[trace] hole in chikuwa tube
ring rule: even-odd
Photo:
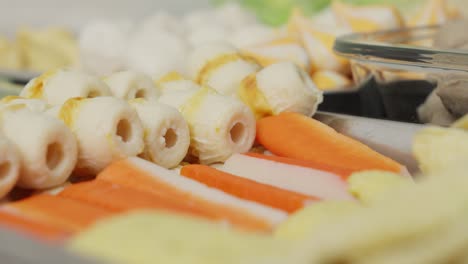
[[[176,145],[178,137],[174,129],[170,128],[169,128],[164,135],[165,143],[166,148],[170,148]]]
[[[146,91],[144,90],[138,90],[135,95],[135,98],[146,98]]]
[[[132,133],[132,128],[130,123],[127,119],[123,119],[118,122],[117,126],[116,135],[120,137],[123,142],[127,142],[131,139]]]
[[[101,96],[100,92],[96,91],[97,90],[93,90],[88,93],[87,98],[93,98]]]
[[[2,180],[6,178],[10,175],[11,169],[11,163],[8,161],[4,161],[4,162],[0,164],[0,180]]]
[[[49,144],[47,147],[46,157],[46,161],[47,167],[51,170],[53,170],[62,162],[64,154],[63,151],[61,144],[60,144],[56,142]]]
[[[236,123],[230,130],[230,136],[233,143],[237,144],[241,141],[242,141],[245,135],[246,129],[243,123]]]

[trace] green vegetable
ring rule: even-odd
[[[278,26],[285,24],[289,17],[291,10],[295,7],[301,8],[305,15],[313,15],[327,7],[333,0],[237,0],[241,5],[254,12],[259,18],[263,22],[269,25]],[[417,5],[423,3],[423,0],[415,0],[411,1],[403,0],[342,0],[342,2],[359,5],[380,4],[391,4],[403,10],[412,10]],[[233,0],[213,0],[214,4],[219,5]]]

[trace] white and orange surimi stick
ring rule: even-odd
[[[381,170],[404,174],[408,173],[406,168],[401,164],[379,153],[362,143],[356,140],[339,133],[332,128],[310,117],[294,113],[283,113],[279,115],[267,117],[257,121],[257,131],[256,138],[257,142],[276,155],[303,161],[311,162],[331,168],[342,168],[348,171]],[[280,142],[288,142],[288,144],[283,144]]]
[[[23,89],[20,94],[20,96],[27,98],[41,99],[51,105],[58,105],[62,104],[67,100],[71,98],[91,98],[101,96],[110,96],[111,94],[109,87],[102,81],[98,77],[78,71],[70,70],[61,70],[57,71],[51,71],[31,80]]]
[[[235,154],[227,160],[221,170],[245,178],[258,182],[279,188],[323,199],[340,200],[348,200],[353,198],[348,192],[348,187],[346,181],[338,175],[325,171],[288,164],[241,154]]]
[[[77,142],[71,131],[61,122],[52,117],[40,113],[36,113],[28,110],[20,111],[7,111],[2,113],[2,117],[1,124],[4,135],[11,141],[18,151],[20,162],[20,173],[17,185],[24,188],[37,189],[41,189],[53,187],[62,184],[67,180],[74,168],[77,160]]]
[[[75,170],[75,174],[85,176],[94,175],[103,169],[113,161],[131,156],[135,156],[141,153],[144,148],[143,135],[143,127],[136,111],[124,100],[111,97],[96,97],[98,98],[78,99],[69,99],[62,105],[49,109],[47,113],[62,120],[71,130],[74,134],[78,142],[78,161]]]
[[[107,181],[124,186],[130,187],[142,191],[154,193],[159,195],[164,194],[169,195],[173,198],[186,203],[197,204],[198,208],[206,212],[213,218],[219,220],[226,220],[236,226],[248,229],[260,231],[268,231],[276,225],[284,221],[287,216],[286,212],[233,196],[215,188],[211,188],[194,180],[181,176],[161,167],[139,158],[130,158],[115,162],[108,167],[98,175],[97,179]]]
[[[190,143],[190,134],[188,125],[181,113],[175,108],[158,102],[139,98],[129,101],[130,105],[136,110],[141,121],[144,131],[144,139],[145,147],[141,157],[146,159],[166,168],[172,168],[177,166],[184,159],[187,154]]]
[[[292,213],[318,200],[318,198],[293,192],[272,186],[267,184],[263,184],[246,178],[236,176],[226,172],[221,171],[209,166],[197,164],[192,164],[183,166],[179,174],[202,183],[208,186],[219,189],[225,192],[246,200],[249,200],[270,206],[287,212]]]
[[[134,71],[120,71],[122,72],[117,72],[110,75],[105,78],[104,82],[108,85],[113,96],[122,99],[129,100],[137,98],[141,98],[151,100],[155,100],[159,97],[159,92],[155,86],[151,78],[143,73],[139,73]]]

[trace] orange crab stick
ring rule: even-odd
[[[348,183],[339,176],[329,172],[320,170],[287,164],[264,159],[255,158],[250,156],[239,154],[234,154],[218,169],[240,177],[272,186],[282,189],[318,198],[322,200],[354,200],[348,189]]]
[[[236,226],[251,230],[262,231],[269,231],[277,224],[285,220],[287,216],[286,212],[236,197],[188,178],[182,176],[149,162],[139,158],[127,158],[113,163],[98,175],[97,179],[108,181],[135,189],[152,193],[158,195],[168,195],[181,202],[195,205],[214,219],[221,220],[226,220]]]
[[[389,158],[376,152],[367,146],[357,141],[339,133],[330,127],[318,121],[306,116],[295,113],[283,113],[276,116],[272,116],[261,119],[257,123],[257,141],[275,155],[318,163],[333,167],[344,167],[352,171],[373,170],[381,170],[401,173],[405,170],[404,166]]]
[[[27,218],[4,211],[0,211],[0,226],[7,229],[15,230],[15,231],[39,240],[47,242],[58,242],[63,240],[70,235],[67,231],[58,227],[31,220]]]
[[[186,165],[181,170],[181,175],[190,178],[214,188],[216,188],[240,198],[257,202],[286,211],[290,213],[302,208],[310,202],[318,199],[318,198],[297,193],[285,190],[251,180],[243,178],[227,173],[205,165]]]
[[[179,213],[184,213],[194,215],[204,215],[204,213],[193,205],[179,202],[166,195],[153,194],[148,192],[144,192],[109,182],[100,180],[89,181],[69,186],[62,191],[59,195],[60,196],[88,203],[97,206],[105,208],[112,211],[120,212],[124,212],[137,209],[158,209],[167,210]]]
[[[281,163],[315,169],[330,172],[334,174],[338,175],[344,179],[347,179],[354,171],[348,168],[341,166],[342,167],[336,166],[330,166],[330,165],[312,161],[302,160],[284,157],[278,156],[268,155],[257,153],[247,153],[242,155],[244,155],[255,158],[267,160],[276,162]]]
[[[48,225],[54,226],[70,232],[75,232],[87,227],[99,219],[110,216],[111,212],[100,207],[94,206],[64,197],[60,197],[47,194],[41,194],[3,206],[3,209],[16,214],[39,221]]]

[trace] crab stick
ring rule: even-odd
[[[347,179],[354,171],[342,166],[330,166],[330,165],[313,161],[309,161],[290,158],[277,156],[273,155],[268,155],[257,153],[250,152],[243,154],[254,158],[263,159],[276,162],[282,163],[314,169],[330,172],[337,175],[341,176],[343,179]]]
[[[404,166],[389,158],[373,150],[364,144],[339,133],[330,127],[318,121],[303,115],[292,113],[283,113],[279,115],[263,118],[257,122],[257,141],[274,154],[280,156],[297,159],[317,162],[334,167],[345,167],[353,171],[372,170],[381,170],[399,173],[403,173],[405,170]]]
[[[338,175],[325,171],[281,163],[265,159],[256,158],[240,154],[235,154],[226,161],[221,170],[244,178],[283,189],[327,200],[348,200],[353,199],[347,189],[347,182]]]
[[[243,199],[253,201],[286,211],[290,213],[302,208],[310,202],[318,199],[317,198],[285,190],[233,175],[205,165],[198,165],[197,164],[184,166],[181,170],[181,175],[193,179],[210,187],[216,188]]]
[[[51,225],[44,224],[40,222],[34,221],[24,217],[3,211],[0,211],[0,224],[3,228],[10,229],[28,236],[37,239],[44,241],[51,242],[56,242],[68,237],[69,233],[67,231],[55,226]]]
[[[60,197],[47,194],[41,194],[5,205],[0,210],[5,210],[12,213],[39,221],[62,229],[73,233],[89,226],[97,220],[111,215],[111,212],[100,207],[94,206],[64,197]]]
[[[171,171],[149,162],[142,159],[133,157],[115,162],[109,166],[97,176],[98,179],[112,182],[121,185],[152,193],[169,195],[175,199],[191,204],[195,204],[202,210],[220,220],[226,220],[236,226],[251,230],[264,231],[268,231],[277,224],[283,221],[287,216],[286,212],[235,197],[220,190],[210,187],[188,178],[178,175]]]
[[[95,180],[72,185],[66,188],[57,195],[105,208],[111,211],[122,212],[138,209],[159,209],[196,215],[200,215],[204,214],[200,210],[193,206],[179,202],[171,197],[167,195],[144,192],[139,191],[135,189],[123,186],[106,181],[98,180]]]

